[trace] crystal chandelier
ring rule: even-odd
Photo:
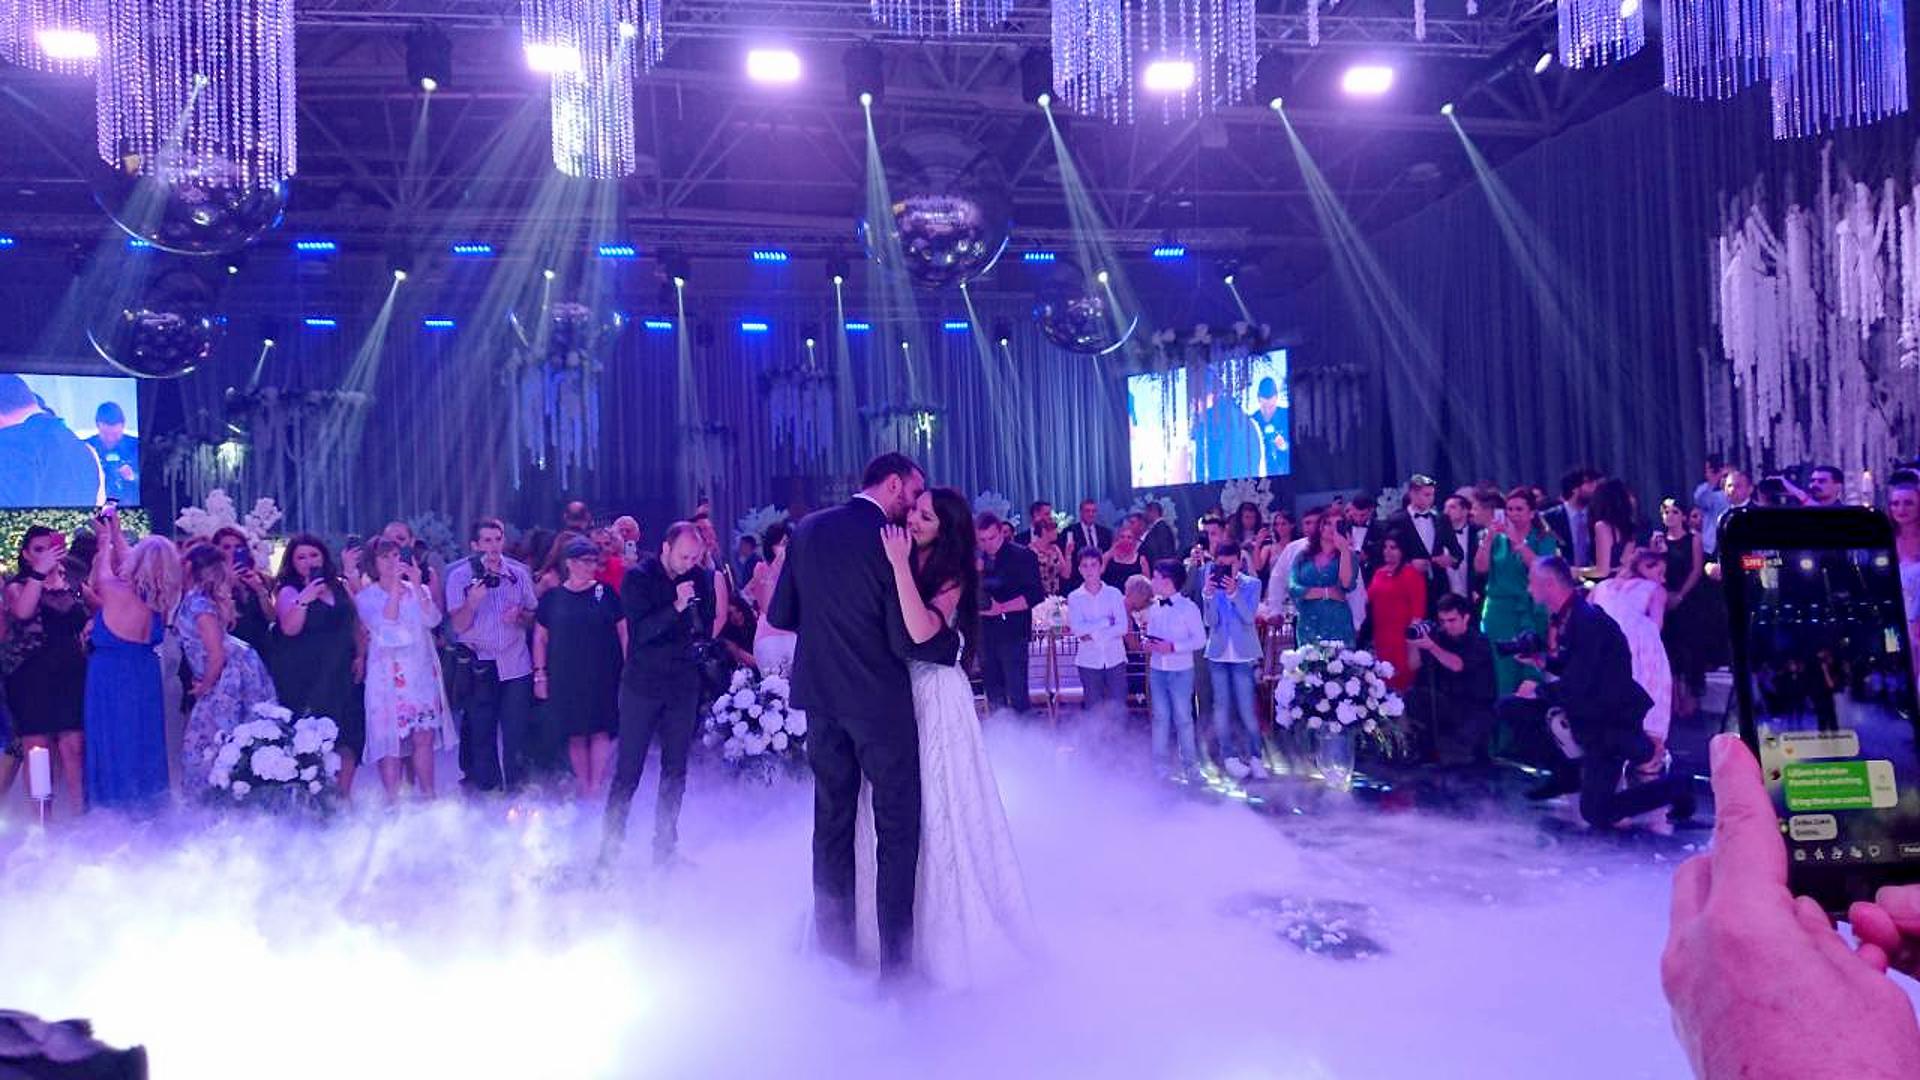
[[[613,179],[631,175],[635,169],[633,78],[638,72],[651,69],[665,54],[661,0],[522,0],[522,33],[531,63],[539,56],[538,67],[551,73],[552,156],[556,168],[564,175],[594,179]]]
[[[1765,75],[1766,19],[1764,0],[1665,0],[1662,10],[1662,45],[1665,89],[1673,95],[1696,100],[1724,100],[1759,81]]]
[[[1909,104],[1904,33],[1904,0],[1769,0],[1767,46],[1775,139],[1802,137],[1838,128],[1869,123],[1906,110]]]
[[[1136,112],[1158,100],[1163,116],[1204,112],[1242,99],[1256,77],[1255,0],[1054,0],[1052,15],[1054,86],[1068,110],[1130,123]]]
[[[1013,0],[870,0],[870,16],[884,26],[919,37],[926,37],[938,32],[951,35],[987,32],[998,28],[1009,19]]]
[[[0,0],[0,56],[21,67],[60,74],[81,74],[93,72],[100,43],[90,21],[87,0]]]
[[[263,188],[283,181],[296,171],[294,28],[294,0],[96,0],[102,19],[97,85],[97,147],[102,159],[129,173],[155,177],[165,182],[219,183],[242,188]]]
[[[1646,40],[1643,0],[1558,0],[1558,40],[1561,62],[1570,69],[1589,68],[1626,59],[1644,47]]]

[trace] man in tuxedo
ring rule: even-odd
[[[1113,541],[1112,529],[1098,523],[1098,503],[1093,500],[1083,500],[1078,507],[1078,519],[1066,532],[1067,553],[1071,559],[1075,552],[1090,548],[1103,552],[1109,551]]]
[[[1364,576],[1371,574],[1372,569],[1380,564],[1380,553],[1387,532],[1376,524],[1378,501],[1375,496],[1363,492],[1353,497],[1346,510],[1353,550],[1362,563],[1356,570]]]
[[[1436,507],[1437,488],[1434,480],[1422,474],[1414,474],[1408,481],[1404,506],[1387,520],[1383,533],[1397,537],[1407,562],[1428,577],[1428,614],[1432,614],[1439,597],[1448,590],[1447,572],[1465,562],[1450,521]]]
[[[1541,514],[1546,525],[1555,535],[1562,555],[1575,567],[1584,568],[1594,565],[1595,551],[1593,524],[1588,508],[1590,500],[1603,477],[1599,471],[1590,467],[1578,466],[1568,471],[1561,480],[1562,502]]]
[[[864,474],[862,491],[845,505],[813,513],[795,528],[767,615],[773,626],[798,633],[792,683],[792,703],[809,715],[808,754],[815,779],[813,870],[816,929],[822,948],[851,962],[855,954],[855,823],[862,777],[871,782],[877,849],[877,903],[883,977],[897,977],[908,972],[912,957],[913,910],[920,839],[921,783],[916,720],[907,659],[936,645],[951,650],[950,629],[916,650],[906,632],[891,571],[881,543],[881,526],[901,521],[926,488],[924,472],[906,455],[890,452],[874,459]]]
[[[1178,557],[1178,539],[1171,524],[1164,519],[1164,507],[1156,500],[1148,500],[1144,510],[1145,531],[1141,541],[1141,552],[1151,565],[1162,560]]]
[[[1024,714],[1031,706],[1028,655],[1032,626],[1032,608],[1044,599],[1037,558],[1029,549],[1011,542],[1011,531],[992,513],[982,513],[975,524],[983,560],[980,586],[982,639],[978,648],[985,694],[990,706]]]

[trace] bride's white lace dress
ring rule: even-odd
[[[971,688],[957,661],[951,664],[911,663],[922,782],[921,847],[918,861],[914,915],[914,967],[937,986],[961,987],[988,982],[1018,969],[1032,955],[1035,936],[1021,871],[976,712]],[[876,963],[879,952],[876,901],[876,844],[869,791],[863,785],[856,831],[857,940],[862,960]]]

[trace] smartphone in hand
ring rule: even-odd
[[[1920,881],[1920,730],[1908,627],[1890,524],[1884,516],[1863,508],[1745,508],[1730,512],[1721,525],[1723,567],[1734,650],[1734,683],[1742,736],[1755,751],[1784,829],[1791,891],[1814,899],[1830,912],[1844,912],[1851,901],[1871,898],[1879,886]]]

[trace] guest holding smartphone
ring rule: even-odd
[[[233,558],[212,543],[204,543],[190,549],[185,556],[185,596],[173,621],[194,681],[191,691],[194,703],[186,723],[182,753],[187,791],[202,791],[221,735],[250,718],[254,705],[278,701],[272,682],[258,651],[235,634],[234,579]]]
[[[336,751],[342,760],[337,783],[342,794],[350,797],[358,764],[366,742],[363,681],[365,673],[367,641],[352,596],[335,567],[330,549],[317,536],[302,534],[289,541],[277,581],[278,643],[268,659],[281,703],[297,716],[325,716],[337,725]]]
[[[366,669],[366,759],[377,767],[389,802],[398,800],[403,759],[410,760],[418,796],[429,799],[435,796],[434,752],[458,747],[459,737],[447,700],[432,631],[443,618],[416,566],[402,559],[403,547],[384,537],[370,545],[375,580],[356,596],[357,611],[370,639]]]

